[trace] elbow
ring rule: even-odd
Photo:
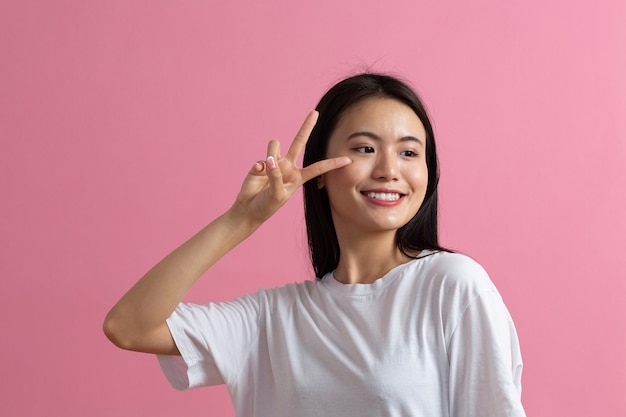
[[[104,320],[102,328],[105,335],[110,342],[119,347],[120,347],[120,340],[119,336],[115,322],[111,317],[111,313],[109,313]]]
[[[178,355],[180,354],[172,338],[166,323],[151,327],[141,326],[137,320],[123,314],[117,314],[113,309],[107,316],[103,323],[103,331],[106,337],[116,346],[121,349],[138,352],[157,354]]]
[[[133,350],[132,343],[130,339],[126,334],[128,333],[124,331],[124,326],[120,325],[124,321],[115,318],[112,310],[106,317],[103,323],[102,329],[106,337],[110,341],[119,348],[127,350]]]

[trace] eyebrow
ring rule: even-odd
[[[348,136],[347,141],[355,137],[361,136],[365,136],[373,139],[377,141],[382,141],[381,137],[372,132],[366,131],[358,131],[353,133]],[[403,142],[407,141],[419,143],[424,148],[424,144],[422,140],[414,136],[409,136],[400,137],[398,142]]]

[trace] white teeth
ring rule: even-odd
[[[379,193],[369,192],[365,194],[367,195],[367,197],[379,200],[388,201],[395,201],[399,199],[400,198],[400,194],[396,193]]]

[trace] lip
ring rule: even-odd
[[[377,189],[372,189],[364,190],[360,192],[366,200],[374,204],[381,206],[394,206],[399,204],[403,201],[406,196],[406,194],[394,189],[379,188]],[[369,196],[374,193],[375,194],[398,194],[399,198],[394,200],[389,200],[379,199]]]

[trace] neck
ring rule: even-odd
[[[395,243],[395,231],[383,235],[379,234],[368,236],[362,235],[355,239],[339,239],[340,251],[340,257],[337,268],[334,273],[335,279],[346,284],[353,284],[357,283],[366,284],[372,283],[397,266],[407,262],[412,259],[401,253]]]

